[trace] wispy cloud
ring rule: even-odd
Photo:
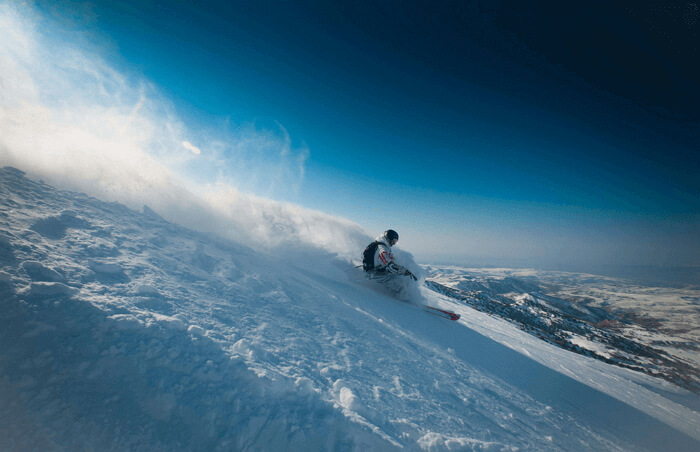
[[[183,147],[191,152],[196,155],[200,155],[201,154],[201,150],[197,147],[188,141],[183,141],[182,144]]]
[[[346,220],[261,196],[296,191],[302,182],[308,150],[295,148],[287,131],[280,125],[277,130],[261,130],[251,125],[212,125],[206,130],[194,130],[178,117],[175,107],[148,81],[136,75],[117,70],[76,32],[66,32],[46,18],[41,18],[42,28],[38,27],[38,13],[29,6],[0,3],[0,165],[12,165],[60,186],[87,192],[102,199],[118,201],[139,209],[146,204],[167,218],[204,231],[213,232],[241,241],[253,241],[266,246],[293,244],[327,245],[337,252],[354,252],[365,237],[360,227]]]

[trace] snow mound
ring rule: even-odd
[[[53,269],[47,267],[36,261],[26,261],[21,264],[28,276],[33,280],[38,281],[58,282],[62,282],[66,279],[62,275]]]
[[[34,282],[29,285],[28,296],[52,296],[65,295],[70,296],[76,294],[78,290],[61,283],[55,282]]]

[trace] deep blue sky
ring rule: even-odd
[[[205,2],[158,1],[126,2],[96,0],[91,2],[45,2],[41,6],[77,28],[88,30],[119,66],[144,76],[173,101],[186,122],[208,128],[225,118],[237,124],[252,123],[261,129],[286,130],[294,146],[310,150],[300,190],[273,194],[277,198],[350,218],[373,232],[392,227],[403,233],[402,245],[422,256],[454,255],[474,263],[542,265],[607,260],[617,263],[699,264],[700,186],[700,76],[697,4],[650,6],[631,1],[619,6],[597,1],[571,5],[560,2],[418,2],[404,1],[354,2],[307,1]],[[580,257],[590,243],[601,249]]]

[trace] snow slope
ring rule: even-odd
[[[625,280],[582,274],[524,269],[504,269],[490,268],[476,269],[430,266],[425,286],[478,310],[507,320],[529,334],[565,349],[596,358],[606,362],[661,378],[696,393],[700,392],[700,288],[689,286],[683,288],[645,285]]]
[[[168,223],[146,207],[142,213],[30,180],[17,170],[6,168],[0,172],[0,450],[205,450],[698,450],[700,443],[698,396],[659,380],[561,350],[526,334],[503,321],[478,312],[423,288],[424,301],[456,310],[463,318],[457,323],[427,314],[417,305],[401,302],[358,282],[346,261],[310,246],[266,252]]]

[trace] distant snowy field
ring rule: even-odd
[[[449,287],[468,289],[478,286],[487,287],[493,285],[496,293],[515,298],[526,292],[539,292],[565,300],[574,300],[583,308],[600,308],[623,317],[631,321],[620,328],[622,334],[639,342],[662,350],[671,356],[686,362],[698,371],[700,367],[700,286],[686,285],[680,287],[643,284],[630,280],[589,274],[528,269],[484,268],[467,268],[447,266],[431,266],[431,278]],[[581,347],[590,349],[599,348],[601,345],[581,340]]]
[[[147,207],[140,212],[34,181],[7,167],[0,173],[0,450],[228,451],[233,450],[425,450],[429,451],[512,450],[700,450],[699,397],[662,380],[600,362],[550,345],[498,318],[484,314],[422,287],[423,302],[454,310],[463,316],[457,323],[430,315],[415,304],[400,302],[356,280],[348,260],[310,246],[264,249],[197,232],[164,220]]]
[[[672,332],[677,337],[700,345],[700,286],[688,285],[682,287],[640,284],[630,280],[580,273],[546,271],[530,269],[464,268],[459,268],[458,272],[487,277],[503,278],[512,277],[520,278],[526,281],[530,278],[542,284],[549,285],[557,289],[552,293],[562,296],[589,300],[592,305],[621,309],[627,309],[644,312],[645,316],[660,323],[662,328]]]

